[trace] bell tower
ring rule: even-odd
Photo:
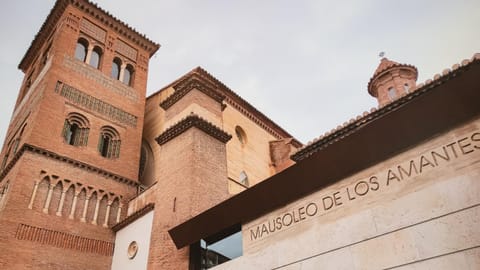
[[[399,98],[404,94],[409,93],[410,89],[414,89],[418,75],[417,68],[411,65],[401,64],[383,57],[373,76],[368,83],[368,90],[369,94],[376,98],[377,98],[379,105],[384,105]]]
[[[25,74],[0,156],[0,247],[0,269],[83,269],[86,265],[94,269],[109,269],[113,250],[113,233],[109,228],[124,217],[127,201],[136,194],[138,185],[138,172],[145,105],[145,99],[149,59],[159,49],[158,45],[88,0],[57,0],[46,20],[18,66]],[[43,259],[44,254],[57,254],[56,258]]]

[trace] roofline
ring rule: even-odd
[[[170,229],[169,233],[178,249],[213,235],[233,225],[251,221],[276,209],[328,186],[393,156],[436,135],[446,132],[462,123],[478,118],[480,114],[478,103],[480,96],[478,74],[480,74],[480,54],[476,54],[471,61],[462,62],[462,66],[456,65],[453,71],[447,70],[443,76],[435,75],[435,80],[421,86],[414,92],[358,119],[354,122],[335,132],[325,140],[307,146],[311,151],[294,165],[245,191],[234,196],[190,219]],[[292,188],[292,179],[296,179],[295,188]],[[348,166],[338,166],[338,164],[348,164]],[[398,132],[400,127],[403,132]]]
[[[204,69],[199,66],[189,72],[178,79],[157,91],[148,96],[147,99],[151,98],[166,89],[171,87],[175,87],[183,82],[193,75],[197,75],[203,78],[208,80],[212,83],[219,89],[224,91],[226,96],[225,102],[232,104],[234,101],[247,110],[257,118],[271,128],[274,132],[278,134],[277,139],[286,138],[291,138],[293,146],[298,148],[304,145],[298,140],[268,117],[262,113],[240,96]]]
[[[91,15],[98,13],[108,18],[103,23],[103,25],[118,32],[119,30],[115,24],[119,24],[121,28],[127,29],[124,31],[120,31],[121,36],[135,42],[150,53],[150,58],[160,47],[160,45],[148,39],[145,35],[138,32],[127,24],[118,19],[100,7],[98,5],[87,0],[57,0],[46,19],[32,41],[28,49],[17,67],[24,71],[33,59],[33,56],[42,45],[44,41],[48,38],[69,5],[71,5],[76,8],[82,9],[87,9]],[[108,19],[113,20],[113,22],[108,20]]]

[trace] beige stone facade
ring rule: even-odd
[[[459,267],[463,269],[477,269],[480,264],[480,233],[478,226],[480,219],[480,186],[478,182],[480,175],[480,118],[434,138],[413,148],[305,197],[242,226],[244,256],[221,265],[214,269],[316,269],[320,267],[328,269],[433,269],[450,269]]]

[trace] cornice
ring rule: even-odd
[[[97,173],[105,177],[110,178],[115,181],[136,187],[139,184],[135,181],[130,179],[108,171],[98,167],[61,155],[43,148],[28,144],[24,144],[4,169],[0,174],[0,182],[1,182],[17,162],[24,153],[26,151],[43,155],[50,158],[63,162],[82,169]]]
[[[225,95],[222,94],[215,90],[215,86],[203,81],[194,75],[195,76],[190,77],[185,81],[184,81],[175,88],[175,92],[162,102],[160,103],[160,107],[166,110],[172,106],[181,99],[188,93],[194,89],[198,90],[220,103],[225,99]]]
[[[157,144],[162,145],[173,139],[187,130],[193,127],[195,127],[203,131],[209,135],[220,141],[225,144],[227,142],[233,137],[211,123],[196,115],[192,113],[169,128],[156,138]]]
[[[118,223],[111,227],[111,228],[114,232],[118,232],[120,230],[124,228],[146,214],[153,210],[155,205],[153,203],[149,203],[142,208],[135,212],[130,215]]]
[[[79,9],[84,12],[97,19],[105,26],[117,32],[121,36],[133,42],[144,49],[149,52],[150,57],[159,49],[160,45],[147,38],[145,35],[140,33],[105,10],[98,6],[98,5],[87,0],[57,0],[46,19],[32,41],[27,51],[18,66],[18,69],[25,70],[33,59],[34,56],[43,45],[46,39],[48,38],[69,5]]]
[[[201,67],[197,67],[180,78],[147,97],[148,99],[156,95],[166,89],[173,87],[177,92],[177,88],[181,86],[192,76],[197,76],[203,81],[208,82],[208,84],[213,85],[217,92],[222,93],[225,97],[225,102],[241,113],[246,117],[254,122],[277,139],[288,138],[293,138],[292,145],[297,148],[301,147],[304,145],[279,126],[272,120],[259,111],[253,106],[216,78]]]

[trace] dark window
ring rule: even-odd
[[[240,126],[236,126],[235,129],[235,131],[237,138],[240,142],[243,145],[247,143],[247,136],[245,132]]]
[[[0,169],[1,172],[5,167],[8,160],[8,155],[5,155],[2,162]]]
[[[14,141],[13,150],[13,154],[17,154],[15,153],[17,152],[20,141],[20,138],[18,138]]]
[[[112,64],[111,77],[118,80],[120,75],[121,61],[120,59],[116,58],[115,58]]]
[[[64,127],[62,132],[62,136],[64,137],[65,142],[70,145],[77,146],[86,146],[88,141],[89,127],[89,123],[87,119],[83,115],[76,113],[70,113],[64,123]]]
[[[106,126],[101,129],[98,147],[98,150],[101,155],[102,156],[108,158],[117,158],[119,157],[121,141],[118,133],[114,128],[107,126]]]
[[[75,53],[75,58],[83,62],[85,62],[87,54],[88,44],[88,42],[82,39],[79,39],[77,43]]]
[[[89,64],[93,67],[97,69],[99,68],[102,52],[100,48],[99,47],[95,47],[92,52],[90,58],[90,62]]]
[[[147,150],[145,146],[143,145],[142,144],[140,156],[139,173],[139,177],[142,177],[145,171],[146,164],[147,160]]]

